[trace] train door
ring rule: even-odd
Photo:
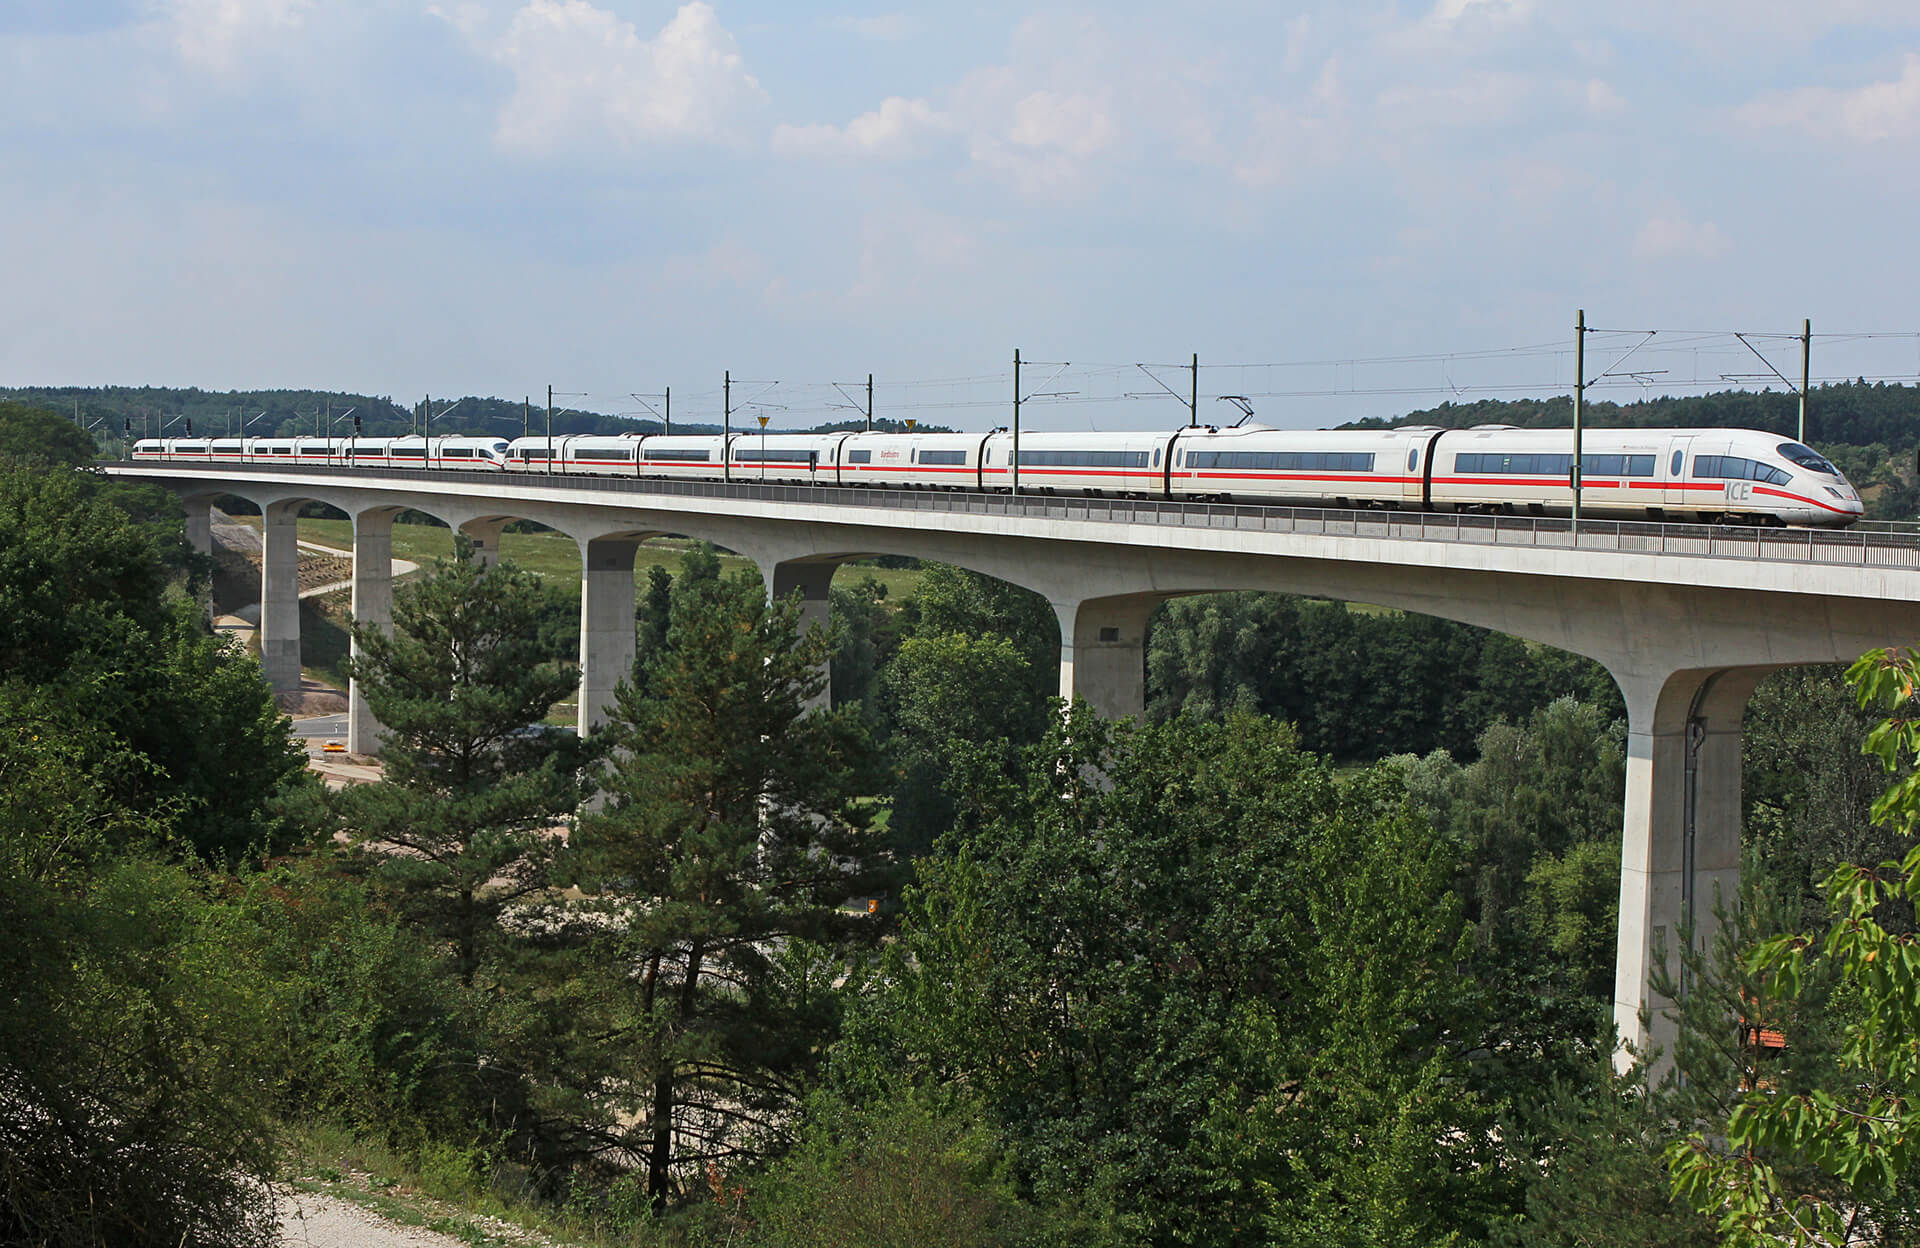
[[[1666,484],[1662,492],[1664,505],[1670,517],[1675,511],[1692,510],[1696,505],[1688,478],[1693,440],[1689,434],[1670,438],[1664,462],[1658,466]]]

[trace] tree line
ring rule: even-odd
[[[931,566],[905,603],[862,581],[835,592],[836,632],[803,632],[798,611],[701,550],[650,576],[635,616],[639,658],[605,733],[585,742],[541,724],[577,679],[549,589],[527,572],[451,558],[396,593],[392,634],[362,632],[353,670],[389,734],[383,781],[326,793],[305,772],[251,660],[207,636],[198,613],[200,567],[169,496],[95,476],[54,417],[0,409],[0,906],[15,937],[0,956],[0,1239],[49,1244],[269,1242],[262,1181],[304,1164],[322,1129],[377,1143],[468,1200],[506,1202],[600,1242],[657,1244],[1765,1244],[1799,1218],[1833,1243],[1906,1243],[1917,1215],[1910,1146],[1913,860],[1861,873],[1911,846],[1913,728],[1870,707],[1910,699],[1915,666],[1900,655],[1862,663],[1852,689],[1832,670],[1784,673],[1756,694],[1747,742],[1748,862],[1723,945],[1691,957],[1675,1079],[1614,1075],[1610,1027],[1625,730],[1591,665],[1436,621],[1249,594],[1172,603],[1153,624],[1150,715],[1119,725],[1049,702],[1058,628],[1044,601],[964,570]],[[1784,1052],[1741,1043],[1738,1018],[1788,1038]]]

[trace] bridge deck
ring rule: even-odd
[[[1569,518],[1229,504],[813,485],[673,480],[592,475],[374,468],[321,465],[198,463],[175,459],[114,466],[156,470],[155,475],[237,473],[390,484],[410,480],[482,484],[494,490],[511,483],[534,499],[553,490],[583,491],[638,498],[700,498],[882,509],[912,512],[1377,538],[1430,542],[1789,562],[1815,565],[1920,569],[1920,534],[1878,525],[1839,529],[1759,528],[1683,523],[1583,519],[1576,527]]]

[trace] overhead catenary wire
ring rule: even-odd
[[[1539,342],[1489,348],[1265,361],[1079,362],[1021,360],[1024,368],[1047,367],[1051,373],[1037,387],[1023,383],[1022,405],[1122,405],[1175,399],[1194,413],[1201,402],[1232,393],[1254,400],[1417,399],[1432,397],[1453,401],[1567,394],[1572,388],[1566,342]],[[1659,390],[1674,395],[1711,391],[1754,381],[1800,390],[1755,344],[1802,342],[1829,348],[1861,343],[1920,344],[1920,331],[1851,330],[1820,333],[1598,326],[1587,328],[1587,345],[1601,367],[1582,381],[1598,398]],[[730,424],[731,412],[747,406],[782,412],[782,423],[825,423],[854,411],[870,422],[879,406],[899,416],[1004,410],[1010,371],[877,381],[851,382],[727,378],[721,391],[683,392],[681,420]],[[1920,352],[1891,370],[1883,352],[1876,368],[1855,366],[1816,374],[1806,368],[1804,386],[1920,382]],[[642,392],[577,397],[614,399],[617,410],[637,401],[648,414],[666,420]],[[1727,366],[1726,356],[1750,356],[1762,359],[1770,375],[1742,373]],[[1157,375],[1158,369],[1190,371],[1189,395],[1182,396]],[[735,384],[758,387],[750,399],[727,401]],[[1125,383],[1146,373],[1158,390],[1130,390]],[[1431,367],[1432,379],[1396,375]],[[1286,376],[1318,370],[1332,377]],[[616,414],[640,416],[639,410],[619,410]]]

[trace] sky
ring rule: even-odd
[[[1201,420],[1239,417],[1220,394],[1246,394],[1261,421],[1296,428],[1486,396],[1563,392],[1572,384],[1575,311],[1593,325],[1584,372],[1602,398],[1694,392],[1798,376],[1801,319],[1812,318],[1814,378],[1919,376],[1920,4],[1912,0],[1451,0],[1034,5],[988,1],[912,8],[718,0],[0,0],[0,385],[311,387],[390,395],[528,394],[598,411],[639,411],[672,387],[676,418],[717,417],[727,370],[736,406],[781,428],[847,415],[875,374],[876,412],[977,429],[1007,422],[1019,348],[1028,427],[1151,428],[1184,422],[1190,358],[1200,356]]]

